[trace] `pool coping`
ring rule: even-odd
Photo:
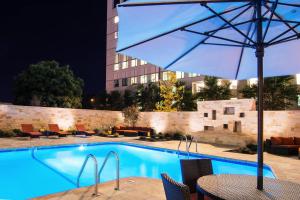
[[[15,148],[8,148],[0,149],[0,153],[8,152],[27,151],[35,149],[39,150],[40,149],[52,149],[67,148],[83,146],[87,146],[108,145],[106,144],[114,145],[112,144],[119,145],[131,146],[133,147],[142,148],[152,150],[174,154],[176,154],[184,156],[192,156],[198,158],[209,158],[213,159],[217,161],[229,162],[229,163],[246,165],[248,166],[257,167],[257,163],[253,161],[243,160],[239,159],[229,158],[212,155],[198,153],[190,152],[179,151],[179,152],[173,149],[158,147],[151,146],[142,144],[138,144],[130,142],[125,142],[120,141],[116,142],[96,142],[82,143],[66,144],[56,145],[38,146]],[[270,170],[274,176],[274,178],[278,178],[275,172],[271,166],[264,164],[264,169],[266,170]]]

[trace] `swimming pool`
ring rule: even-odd
[[[188,158],[186,154],[182,153],[178,156],[176,151],[120,142],[107,142],[103,143],[67,145],[50,147],[39,147],[34,153],[34,158],[32,155],[32,148],[14,149],[0,150],[0,199],[12,199],[21,200],[64,191],[76,188],[76,181],[78,174],[87,154],[94,154],[99,162],[100,167],[106,155],[110,151],[114,151],[118,153],[120,158],[120,177],[122,178],[135,176],[136,177],[160,178],[161,172],[166,172],[177,181],[181,181],[179,158],[180,159]],[[227,159],[191,153],[189,158],[211,158],[213,161],[213,169],[215,174],[229,173],[234,174],[243,174],[256,175],[256,167],[255,163]],[[81,186],[87,186],[94,184],[94,167],[91,159],[87,165],[81,180]],[[115,159],[109,159],[101,177],[101,182],[103,182],[115,179]],[[268,166],[265,166],[264,171],[265,176],[274,178],[272,171]]]

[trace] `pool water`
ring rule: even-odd
[[[120,177],[122,178],[135,176],[136,177],[160,178],[160,174],[164,172],[168,173],[171,177],[178,181],[182,180],[181,176],[179,159],[185,159],[188,157],[183,152],[180,156],[174,151],[170,150],[123,143],[96,143],[98,144],[75,145],[48,147],[41,147],[34,151],[34,156],[32,156],[32,149],[22,149],[6,150],[0,151],[0,199],[14,199],[18,200],[31,198],[64,191],[76,188],[76,179],[87,154],[92,154],[96,156],[100,168],[105,158],[106,154],[110,151],[114,151],[118,153],[120,158]],[[213,168],[214,174],[241,174],[256,175],[256,167],[255,163],[246,162],[226,159],[197,154],[191,154],[189,158],[211,158],[213,161]],[[92,160],[89,160],[81,179],[81,186],[88,186],[94,184],[94,166]],[[111,158],[107,163],[103,171],[101,178],[101,183],[115,179],[115,159]],[[265,165],[264,175],[271,178],[275,177],[270,168]]]

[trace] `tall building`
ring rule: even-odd
[[[116,53],[116,48],[118,36],[118,25],[119,19],[117,15],[116,5],[125,0],[107,0],[107,28],[106,71],[106,89],[108,93],[114,90],[123,91],[126,89],[130,89],[133,85],[140,84],[144,84],[152,82],[158,82],[158,80],[167,80],[168,78],[167,72],[156,66],[150,64],[145,61],[130,57],[126,56]],[[175,72],[178,79],[186,83],[186,85],[191,86],[194,93],[200,91],[204,86],[204,76],[192,73]],[[256,83],[257,79],[251,79],[247,81],[231,81],[231,89],[234,91],[242,87],[246,84],[252,84]],[[300,74],[295,76],[295,81],[300,87]],[[300,94],[299,97],[299,105],[300,107]]]

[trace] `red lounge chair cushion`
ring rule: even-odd
[[[30,132],[34,132],[33,125],[31,124],[21,124],[21,128],[23,132],[25,132],[29,133]]]
[[[283,137],[281,138],[282,142],[282,145],[294,145],[294,138],[292,137]]]
[[[49,126],[50,131],[55,132],[60,132],[59,126],[56,124],[48,124],[48,128]]]
[[[282,139],[281,137],[271,137],[271,141],[272,145],[282,145],[283,144]]]
[[[76,127],[78,131],[85,132],[86,130],[84,125],[82,124],[76,124]]]

